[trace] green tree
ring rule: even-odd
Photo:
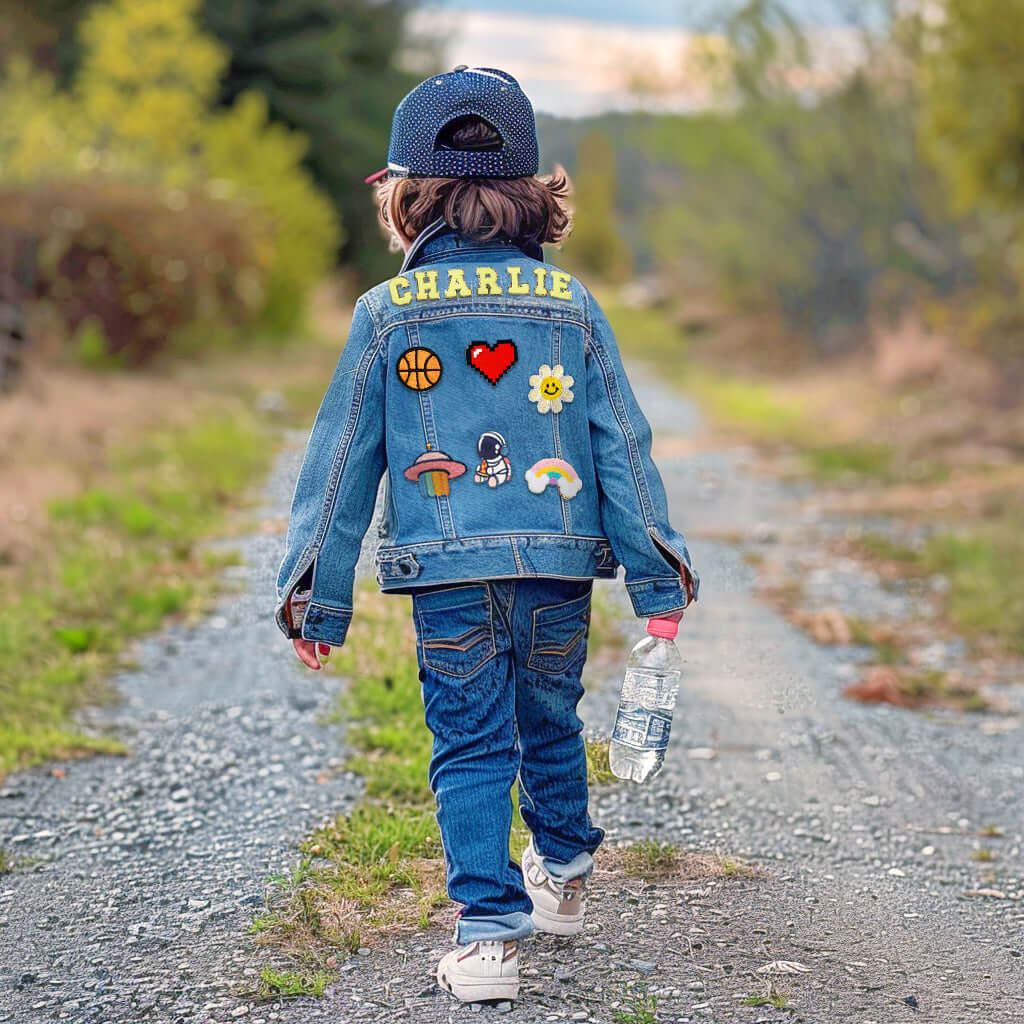
[[[631,254],[618,222],[617,206],[618,178],[615,148],[609,136],[601,131],[592,131],[582,139],[577,152],[575,182],[575,200],[576,214],[573,232],[567,245],[569,258],[599,278],[615,282],[627,279],[631,270]]]
[[[397,57],[406,42],[403,26],[411,0],[207,0],[203,12],[204,25],[230,50],[230,61],[221,82],[220,100],[230,106],[244,91],[256,89],[266,97],[270,117],[299,130],[311,141],[305,163],[332,200],[346,229],[340,257],[355,266],[363,280],[377,279],[394,272],[394,257],[388,254],[377,225],[371,190],[362,183],[365,176],[384,165],[393,110],[398,101],[418,80],[397,67]]]
[[[1024,209],[1024,0],[946,0],[943,19],[932,29],[924,63],[922,127],[927,145],[952,188],[954,197],[960,209],[969,210],[978,205],[991,205],[1019,213]]]

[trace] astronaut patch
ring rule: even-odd
[[[507,454],[507,444],[503,436],[495,431],[489,431],[482,434],[478,440],[477,451],[480,460],[477,464],[474,476],[474,483],[485,483],[489,487],[494,488],[509,481],[511,477],[511,464]]]

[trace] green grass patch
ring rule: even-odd
[[[347,723],[347,743],[353,753],[346,766],[364,776],[365,794],[352,811],[314,832],[302,845],[303,858],[290,877],[274,880],[277,893],[268,897],[268,911],[251,926],[261,940],[322,969],[337,950],[352,952],[388,933],[406,932],[427,926],[437,908],[446,902],[443,855],[426,778],[432,740],[424,722],[409,598],[380,594],[366,585],[359,591],[358,608],[346,644],[331,662],[349,683],[333,717]]]
[[[0,876],[7,874],[13,871],[14,865],[14,860],[6,850],[0,848]]]
[[[769,994],[745,997],[742,1001],[743,1005],[755,1007],[764,1006],[771,1006],[777,1009],[785,1009],[788,1004],[787,998],[779,992],[773,992]]]
[[[321,997],[332,977],[324,971],[280,971],[265,967],[260,973],[259,987],[257,997],[268,1001],[283,998],[292,998],[306,996]]]
[[[657,1010],[658,1002],[658,996],[651,994],[644,988],[630,994],[626,1000],[626,1005],[616,1010],[613,1019],[616,1024],[658,1024]]]
[[[609,754],[610,744],[608,740],[587,738],[585,742],[586,748],[588,772],[588,783],[592,786],[610,784],[618,781],[610,768]]]
[[[237,409],[230,417],[208,418],[183,431],[155,433],[112,453],[101,484],[50,506],[45,558],[10,583],[0,604],[0,775],[47,759],[100,751],[117,752],[123,748],[113,740],[79,733],[70,722],[75,709],[103,694],[102,680],[115,667],[126,642],[159,626],[166,616],[197,610],[218,584],[210,571],[231,557],[197,554],[196,543],[213,534],[274,456],[271,441],[258,420]]]
[[[948,613],[954,623],[969,634],[994,640],[1000,647],[1017,654],[1024,654],[1024,534],[1013,514],[962,532],[938,535],[930,540],[922,556],[922,562],[927,571],[946,575],[950,582]]]

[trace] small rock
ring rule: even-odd
[[[773,783],[781,781],[782,777],[781,773],[774,771],[765,774],[764,779],[765,782]]]
[[[250,1011],[248,1006],[240,1005],[231,1011],[231,1016],[234,1018],[238,1018],[247,1015]]]
[[[173,790],[170,795],[170,800],[177,802],[185,802],[191,798],[191,793],[189,789],[183,787]]]
[[[574,976],[574,972],[566,968],[559,968],[554,971],[554,980],[558,982],[567,982],[572,980]]]
[[[206,899],[189,898],[187,902],[187,906],[189,910],[194,911],[204,910],[210,906],[210,900]]]
[[[910,995],[904,998],[903,1002],[907,1005],[916,1010],[919,1009],[919,1004],[917,999],[914,995]]]
[[[899,868],[893,867],[888,870],[888,875],[894,877],[905,877],[905,872]]]
[[[689,758],[693,760],[712,760],[716,758],[717,753],[713,748],[707,747],[696,747],[689,749],[688,754]]]
[[[369,956],[371,953],[371,949],[367,947],[360,947],[357,951],[357,955],[362,956]]]
[[[635,969],[645,974],[652,974],[657,968],[657,962],[638,960],[631,960],[630,965]]]

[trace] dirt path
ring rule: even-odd
[[[927,715],[849,704],[838,695],[855,653],[819,647],[753,597],[754,578],[737,545],[696,540],[691,547],[705,578],[704,598],[681,634],[687,670],[666,770],[643,790],[614,785],[594,793],[594,814],[613,840],[648,836],[751,860],[764,868],[764,878],[733,877],[657,888],[599,873],[588,932],[575,944],[543,937],[524,947],[525,993],[506,1018],[516,1021],[644,1019],[637,993],[658,997],[657,1021],[986,1022],[1024,1021],[1024,733],[1018,719],[988,715]],[[447,1021],[473,1018],[431,983],[428,972],[449,938],[435,931],[412,937],[385,954],[351,958],[324,999],[258,1006],[239,996],[258,961],[244,933],[270,874],[293,863],[293,845],[317,821],[348,806],[359,782],[330,771],[338,734],[317,725],[317,712],[331,700],[323,682],[301,672],[269,620],[271,580],[282,538],[271,534],[244,540],[243,588],[195,630],[172,629],[142,646],[139,670],[117,681],[128,699],[114,721],[130,734],[135,756],[68,764],[59,780],[44,770],[11,779],[0,795],[0,845],[37,864],[0,879],[0,1022],[61,1021]],[[648,381],[637,390],[655,428],[670,499],[683,528],[753,539],[761,546],[814,547],[832,524],[800,518],[799,491],[758,475],[749,452],[692,452],[680,441],[698,428],[693,408]],[[595,685],[582,712],[589,728],[607,733],[614,712],[615,687]],[[283,459],[267,489],[267,516],[283,514],[296,465],[294,450]],[[894,596],[836,566],[817,585],[857,585],[860,598],[893,606]],[[742,1001],[772,994],[786,1009]],[[640,632],[615,585],[631,635]],[[790,973],[776,961],[799,963],[806,970]],[[1003,835],[979,837],[988,825]]]

